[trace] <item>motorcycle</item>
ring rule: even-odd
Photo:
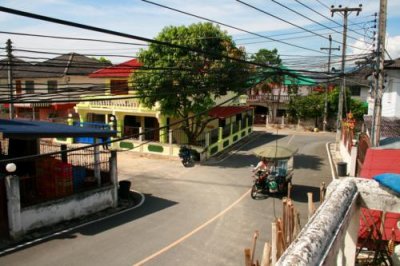
[[[277,145],[264,145],[254,150],[254,153],[258,156],[264,158],[268,160],[271,167],[268,172],[264,171],[258,171],[254,174],[254,178],[253,185],[251,191],[251,196],[254,200],[257,197],[258,193],[267,194],[287,194],[289,186],[292,182],[293,172],[294,174],[293,163],[294,155],[297,151],[297,148],[290,148],[285,146]]]
[[[194,159],[191,152],[190,148],[189,148],[185,146],[181,146],[179,152],[179,156],[183,165],[186,167],[192,166],[194,163]]]
[[[254,200],[259,193],[264,194],[270,195],[275,194],[283,194],[287,193],[289,184],[291,182],[292,174],[284,176],[278,174],[280,173],[273,171],[269,173],[265,171],[257,171],[254,175],[253,185],[251,191],[251,196]]]

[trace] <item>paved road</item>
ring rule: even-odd
[[[254,230],[260,230],[259,244],[256,251],[256,258],[261,258],[261,243],[270,239],[271,223],[275,216],[281,216],[281,202],[279,198],[266,198],[252,201],[248,193],[251,186],[250,164],[255,164],[258,160],[251,154],[251,149],[268,142],[288,143],[300,149],[295,158],[295,173],[292,197],[295,201],[295,206],[302,214],[302,225],[306,220],[307,211],[306,192],[313,192],[318,202],[319,186],[322,181],[328,184],[331,180],[329,163],[325,146],[326,142],[334,140],[334,135],[324,133],[312,134],[280,135],[260,134],[237,152],[230,155],[220,162],[214,162],[185,169],[178,160],[158,160],[135,156],[128,152],[119,154],[118,164],[120,179],[131,179],[134,189],[143,192],[146,197],[145,203],[139,208],[103,221],[79,229],[13,253],[0,257],[0,265],[133,265],[140,263],[147,265],[243,265],[243,249],[250,246]]]

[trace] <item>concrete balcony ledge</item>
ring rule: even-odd
[[[397,212],[400,208],[400,198],[388,189],[381,187],[377,181],[360,178],[353,178],[351,177],[333,181],[329,186],[326,199],[302,230],[295,241],[289,246],[279,260],[276,265],[354,265],[359,223],[359,218],[360,208],[364,207],[386,211]]]

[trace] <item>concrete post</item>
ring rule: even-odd
[[[113,185],[113,192],[112,196],[113,198],[113,202],[112,207],[115,208],[118,206],[118,180],[117,161],[117,155],[116,151],[111,151],[111,156],[109,160],[110,173],[111,181]]]
[[[21,219],[21,212],[20,193],[19,178],[14,175],[7,175],[5,185],[6,186],[7,204],[8,214],[9,232],[11,238],[15,240],[20,238],[23,234],[23,231]]]
[[[350,154],[351,160],[350,167],[350,171],[349,175],[352,176],[356,176],[357,160],[358,147],[353,143]]]
[[[101,185],[101,179],[100,162],[99,145],[95,145],[97,146],[94,146],[94,176],[97,181],[98,187],[102,186]],[[99,139],[97,138],[94,139],[95,143],[95,144],[99,143]]]
[[[143,153],[143,146],[142,144],[144,143],[142,143],[144,139],[143,131],[143,127],[139,127],[139,136],[140,148],[139,148],[141,153],[142,151]]]

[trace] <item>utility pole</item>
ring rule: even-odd
[[[331,14],[332,18],[335,12],[340,12],[343,16],[343,30],[342,53],[342,59],[341,68],[342,80],[341,89],[339,95],[338,105],[337,124],[336,141],[337,145],[340,141],[342,129],[341,131],[341,124],[343,109],[343,104],[345,88],[345,71],[346,49],[347,35],[348,15],[352,12],[357,12],[357,17],[362,9],[361,3],[358,8],[352,8],[344,7],[344,8],[340,5],[336,9],[332,4],[331,9]],[[338,148],[340,145],[335,146]]]
[[[326,131],[327,117],[328,98],[328,94],[329,78],[330,73],[331,69],[331,52],[332,50],[336,50],[340,51],[340,46],[337,48],[332,48],[332,38],[330,34],[329,37],[329,48],[319,48],[322,50],[327,50],[329,51],[328,64],[328,77],[326,86],[325,91],[324,108],[323,127],[323,131]]]
[[[387,8],[387,0],[380,0],[379,23],[378,39],[377,48],[377,56],[376,69],[377,85],[375,88],[375,92],[374,107],[372,129],[372,139],[371,143],[373,147],[378,147],[380,140],[381,119],[382,109],[382,101],[384,77],[384,70],[385,48],[386,30]]]
[[[13,76],[12,67],[13,63],[12,52],[12,43],[10,39],[8,39],[6,43],[6,47],[8,63],[8,86],[10,95],[9,110],[9,117],[11,120],[14,119],[14,114],[13,95]]]

